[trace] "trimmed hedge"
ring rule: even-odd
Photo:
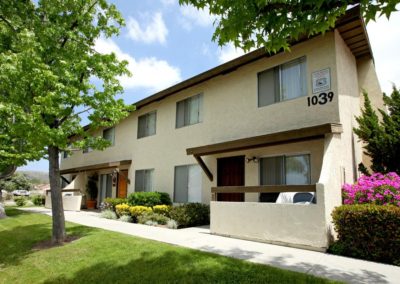
[[[105,198],[103,202],[102,201],[101,209],[104,210],[110,209],[111,210],[116,211],[116,209],[115,207],[120,204],[123,204],[128,202],[127,199],[123,198]]]
[[[335,230],[338,234],[338,241],[330,247],[330,252],[332,253],[370,260],[375,261],[400,265],[400,208],[392,205],[378,205],[367,204],[363,205],[345,205],[335,208],[332,214]]]
[[[128,203],[132,206],[142,206],[153,207],[157,205],[172,205],[171,200],[168,193],[154,192],[133,192],[135,193],[131,193],[128,197]]]
[[[178,228],[196,226],[207,225],[209,224],[210,216],[210,207],[207,205],[199,203],[188,203],[176,207],[172,207],[169,213],[170,218],[174,220],[178,223]]]

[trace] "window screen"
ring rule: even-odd
[[[156,133],[156,113],[155,111],[146,114],[139,117],[138,122],[138,131],[137,138],[140,138],[149,136],[157,134]]]
[[[277,102],[291,99],[307,95],[306,63],[306,57],[300,58],[262,72],[258,73],[258,106],[260,107],[272,104]]]
[[[135,173],[135,191],[138,192],[144,192],[142,191],[148,192],[153,191],[153,179],[154,169],[147,169],[145,170],[136,170]]]
[[[103,138],[111,142],[111,145],[114,145],[115,141],[115,128],[113,127],[111,128],[110,128],[103,130]]]
[[[176,123],[176,129],[181,127],[198,123],[202,121],[202,114],[203,96],[204,95],[201,94],[188,98],[182,101],[177,102]]]

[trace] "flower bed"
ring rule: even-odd
[[[343,198],[344,204],[362,204],[391,205],[400,206],[400,177],[396,173],[392,172],[387,174],[375,173],[370,176],[361,176],[355,184],[345,184],[343,187]]]

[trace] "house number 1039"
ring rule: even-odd
[[[330,92],[326,93],[320,93],[319,95],[315,95],[311,97],[307,97],[308,106],[315,105],[320,104],[318,105],[323,105],[327,103],[332,101],[334,97],[334,93],[333,92]]]

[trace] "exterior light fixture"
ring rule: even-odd
[[[254,157],[246,157],[245,159],[246,163],[255,162],[253,163],[258,163],[258,161],[259,161],[257,157],[253,156]]]

